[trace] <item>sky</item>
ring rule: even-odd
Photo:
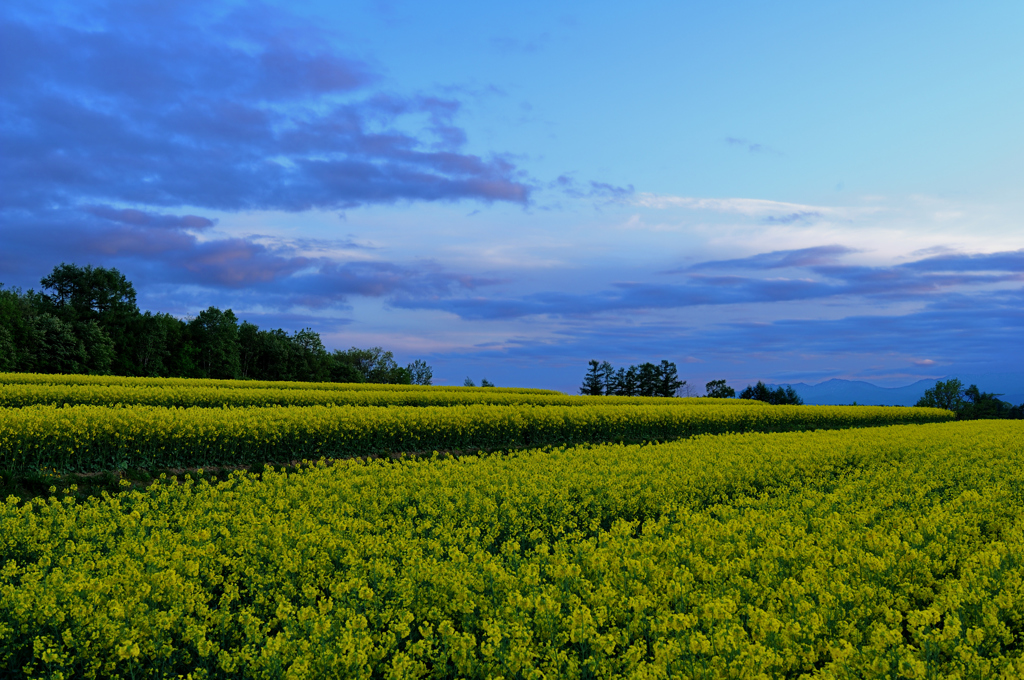
[[[0,9],[0,283],[31,289],[60,262],[117,268],[135,284],[140,308],[188,317],[213,304],[265,328],[315,329],[329,349],[382,346],[403,363],[422,358],[434,367],[435,384],[462,384],[464,379],[576,392],[591,358],[624,365],[668,359],[699,394],[708,380],[725,379],[737,389],[755,381],[816,383],[836,377],[893,386],[958,374],[1024,374],[1024,125],[1024,4],[1013,2],[638,2],[359,2],[91,1],[37,3],[13,0]]]

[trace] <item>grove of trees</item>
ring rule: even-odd
[[[388,383],[431,385],[432,369],[421,359],[401,368],[391,352],[378,348],[327,351],[317,332],[307,328],[290,334],[282,329],[265,330],[237,318],[233,311],[212,306],[185,320],[166,314],[139,311],[134,287],[117,269],[62,264],[41,280],[42,291],[0,287],[0,371],[23,372],[109,374],[131,376]]]
[[[974,383],[965,389],[960,379],[952,378],[945,381],[937,381],[935,387],[927,389],[915,406],[941,408],[953,411],[959,420],[988,419],[1024,419],[1024,403],[1015,406],[1008,402],[999,399],[997,394],[981,392]]]
[[[674,397],[687,382],[678,378],[678,370],[674,363],[663,359],[660,364],[647,363],[616,369],[607,361],[601,362],[590,360],[589,369],[579,390],[581,394],[591,395],[638,396],[651,396]]]
[[[792,387],[788,385],[784,387],[778,385],[775,389],[770,388],[759,380],[756,385],[752,386],[749,385],[740,393],[739,398],[763,401],[775,405],[802,405],[803,401]]]

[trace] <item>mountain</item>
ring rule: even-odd
[[[863,381],[854,381],[839,379],[832,379],[818,384],[793,383],[792,387],[806,404],[831,405],[851,404],[855,402],[861,405],[892,405],[913,406],[923,395],[925,391],[935,385],[937,379],[924,379],[902,387],[890,388],[882,387]],[[981,391],[1001,394],[1000,399],[1015,404],[1024,403],[1024,373],[1010,372],[1011,373],[950,376],[942,379],[958,377],[965,386],[976,384]]]

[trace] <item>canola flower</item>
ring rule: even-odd
[[[606,445],[536,450],[514,455],[388,462],[352,460],[315,464],[296,473],[235,474],[221,482],[168,481],[149,488],[77,502],[70,497],[0,504],[0,670],[11,676],[61,678],[761,678],[1019,678],[1024,676],[1024,422],[975,421],[835,431],[707,436],[658,445]]]
[[[0,373],[0,385],[58,385],[81,386],[86,385],[140,387],[144,386],[157,387],[189,386],[250,389],[255,388],[343,391],[419,391],[424,392],[456,389],[463,392],[497,392],[559,395],[563,393],[552,390],[533,388],[467,387],[380,384],[374,383],[319,383],[315,382],[172,378],[139,377],[63,374]]]
[[[472,404],[448,407],[306,406],[302,407],[186,408],[129,405],[121,407],[89,406],[58,407],[41,405],[0,409],[0,470],[16,473],[50,466],[66,472],[88,472],[123,468],[186,467],[209,465],[239,465],[436,450],[506,449],[545,445],[616,441],[661,441],[710,433],[791,431],[947,421],[955,415],[941,409],[825,406],[703,405],[672,405],[545,406]]]
[[[592,396],[504,391],[437,388],[416,390],[398,389],[310,389],[267,387],[236,387],[208,386],[195,381],[184,385],[64,384],[14,384],[0,385],[0,407],[20,407],[39,404],[66,405],[109,405],[129,404],[176,407],[355,405],[364,406],[449,406],[465,404],[530,404],[548,406],[607,406],[631,404],[656,405],[746,405],[767,406],[763,402],[737,399]]]

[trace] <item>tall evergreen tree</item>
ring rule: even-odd
[[[656,396],[660,387],[660,379],[658,366],[649,362],[645,362],[638,367],[637,376],[637,395],[647,397]]]
[[[618,387],[616,380],[616,371],[610,362],[606,361],[602,361],[600,365],[600,371],[602,375],[602,394],[609,396],[617,394]]]
[[[591,360],[589,363],[589,369],[580,388],[580,394],[594,396],[598,396],[604,394],[604,375],[601,363],[596,360]]]
[[[663,359],[658,367],[658,379],[657,396],[667,397],[671,397],[675,396],[678,390],[686,384],[687,381],[678,379],[678,372],[675,363]]]

